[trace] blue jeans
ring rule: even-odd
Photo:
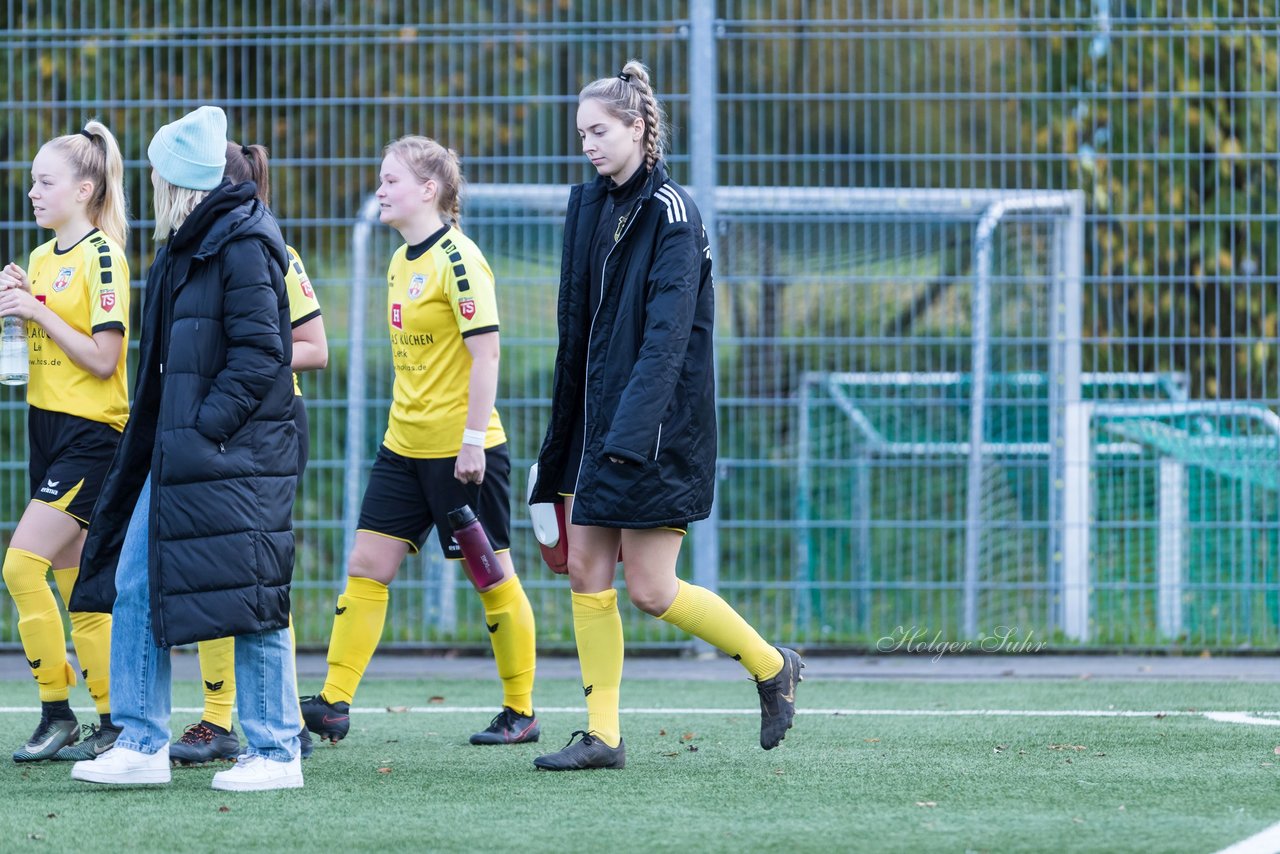
[[[116,572],[116,599],[114,604],[111,643],[111,716],[114,724],[123,728],[116,744],[146,754],[155,754],[170,741],[171,681],[170,650],[157,648],[152,634],[149,595],[149,526],[151,490],[148,477],[129,523]],[[248,745],[246,753],[286,762],[300,753],[299,733],[302,725],[298,702],[293,652],[287,628],[235,637],[238,709]]]

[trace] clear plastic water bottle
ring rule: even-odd
[[[9,385],[25,385],[29,378],[29,364],[28,345],[25,321],[19,317],[8,316],[3,318],[3,323],[0,329],[0,384]]]

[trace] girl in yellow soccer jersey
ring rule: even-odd
[[[80,727],[69,705],[69,688],[77,677],[67,658],[63,623],[47,580],[50,568],[64,602],[68,602],[79,571],[80,556],[90,515],[128,416],[126,364],[130,276],[123,248],[127,231],[122,158],[115,138],[103,124],[93,121],[80,132],[55,138],[42,146],[33,163],[30,197],[37,224],[54,232],[55,237],[32,252],[26,270],[12,262],[0,272],[0,314],[27,320],[30,370],[28,389],[31,499],[18,524],[4,558],[3,577],[19,613],[19,633],[29,665],[38,684],[42,710],[40,721],[29,741],[13,753],[14,762],[91,759],[111,747],[119,732],[110,719],[109,680],[110,614],[70,612],[71,634],[81,672],[100,718],[99,724],[84,726],[85,739],[77,745]]]
[[[170,759],[183,764],[197,764],[218,759],[234,760],[240,754],[240,741],[232,726],[232,713],[236,697],[234,637],[200,642],[198,646],[201,673],[204,689],[204,708],[201,720],[187,729],[177,742],[170,746]],[[295,397],[295,415],[299,445],[298,477],[300,483],[309,455],[309,434],[307,416],[296,372],[324,369],[328,360],[327,338],[319,304],[296,249],[286,246],[290,263],[285,279],[290,305]],[[257,185],[257,198],[270,207],[270,185],[268,155],[265,146],[228,142],[225,175],[233,183],[252,181]],[[303,759],[310,755],[312,745],[310,734],[304,727],[300,735]]]
[[[301,699],[305,723],[315,734],[336,742],[349,732],[349,705],[380,638],[388,602],[388,588],[407,553],[419,551],[433,525],[446,558],[462,559],[461,550],[453,541],[446,514],[466,503],[474,509],[497,555],[503,578],[478,590],[503,687],[503,709],[484,730],[471,736],[472,744],[500,744],[537,741],[539,730],[532,703],[535,657],[534,617],[509,555],[509,452],[495,403],[499,360],[499,329],[492,272],[480,251],[459,229],[458,196],[462,178],[456,154],[428,138],[407,135],[386,147],[377,194],[381,221],[395,228],[407,242],[393,255],[388,274],[388,320],[395,376],[389,423],[364,496],[345,592],[338,599],[328,655],[329,670],[321,693]]]
[[[572,189],[568,207],[559,299],[559,345],[555,366],[551,419],[540,455],[532,502],[565,501],[573,619],[588,714],[587,729],[575,732],[561,751],[536,758],[535,766],[549,771],[624,767],[625,758],[618,711],[624,636],[614,586],[620,547],[627,592],[636,607],[698,637],[737,659],[757,682],[761,708],[760,744],[767,750],[778,744],[793,721],[795,689],[802,663],[793,650],[771,646],[732,607],[713,592],[678,580],[675,567],[686,527],[709,514],[714,490],[716,431],[712,335],[714,312],[711,250],[696,207],[689,194],[669,177],[662,156],[666,122],[643,65],[631,60],[618,75],[590,82],[579,94],[576,129],[598,178]]]

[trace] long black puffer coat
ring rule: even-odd
[[[151,474],[150,593],[153,635],[159,647],[287,627],[294,548],[292,517],[298,458],[292,378],[289,309],[284,280],[287,261],[285,245],[273,216],[255,197],[255,185],[224,182],[199,204],[158,254],[148,274],[138,373],[131,415],[92,516],[70,609],[81,611],[110,611],[115,598],[115,574],[128,522],[146,477]]]
[[[682,527],[709,514],[713,498],[717,441],[713,360],[714,300],[709,243],[697,209],[687,191],[668,179],[664,164],[657,163],[640,195],[639,207],[605,261],[597,316],[588,316],[591,248],[599,214],[608,192],[607,178],[572,188],[566,222],[558,308],[559,343],[554,372],[551,418],[539,457],[539,475],[531,502],[558,502],[557,485],[568,468],[578,468],[572,519],[575,524],[623,528]],[[585,434],[581,459],[570,459],[569,435],[578,403],[584,407]],[[611,455],[627,462],[610,462]]]

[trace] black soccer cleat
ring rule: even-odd
[[[526,716],[506,706],[494,717],[486,729],[470,736],[469,742],[474,745],[493,745],[527,743],[537,742],[540,737],[540,726],[536,716]]]
[[[800,672],[805,666],[798,653],[788,648],[776,647],[784,660],[781,670],[772,678],[757,682],[761,708],[761,721],[760,744],[766,751],[776,747],[784,738],[787,730],[792,727],[795,713],[795,688],[803,678]]]
[[[335,743],[341,740],[348,734],[350,726],[349,710],[351,705],[346,702],[329,703],[321,694],[301,697],[300,705],[306,727],[322,739]]]
[[[122,730],[112,726],[101,726],[97,724],[85,724],[81,728],[83,739],[79,744],[65,746],[57,752],[53,758],[59,761],[74,761],[93,760],[111,748]]]
[[[309,759],[314,750],[314,744],[311,733],[304,724],[299,733],[300,749],[300,759]]]
[[[198,723],[187,727],[178,741],[169,746],[169,755],[171,762],[183,765],[197,765],[217,760],[235,761],[240,753],[240,740],[233,727],[225,732],[202,720]]]
[[[32,762],[53,759],[62,748],[75,744],[77,740],[80,727],[75,717],[68,718],[54,718],[50,717],[48,708],[43,708],[39,723],[27,743],[14,752],[12,756],[14,762]]]
[[[562,771],[596,769],[622,769],[625,765],[625,746],[621,738],[617,747],[610,747],[597,737],[585,731],[576,731],[571,734],[569,743],[560,751],[535,758],[534,764],[539,770]],[[581,740],[575,743],[574,739],[581,735]]]

